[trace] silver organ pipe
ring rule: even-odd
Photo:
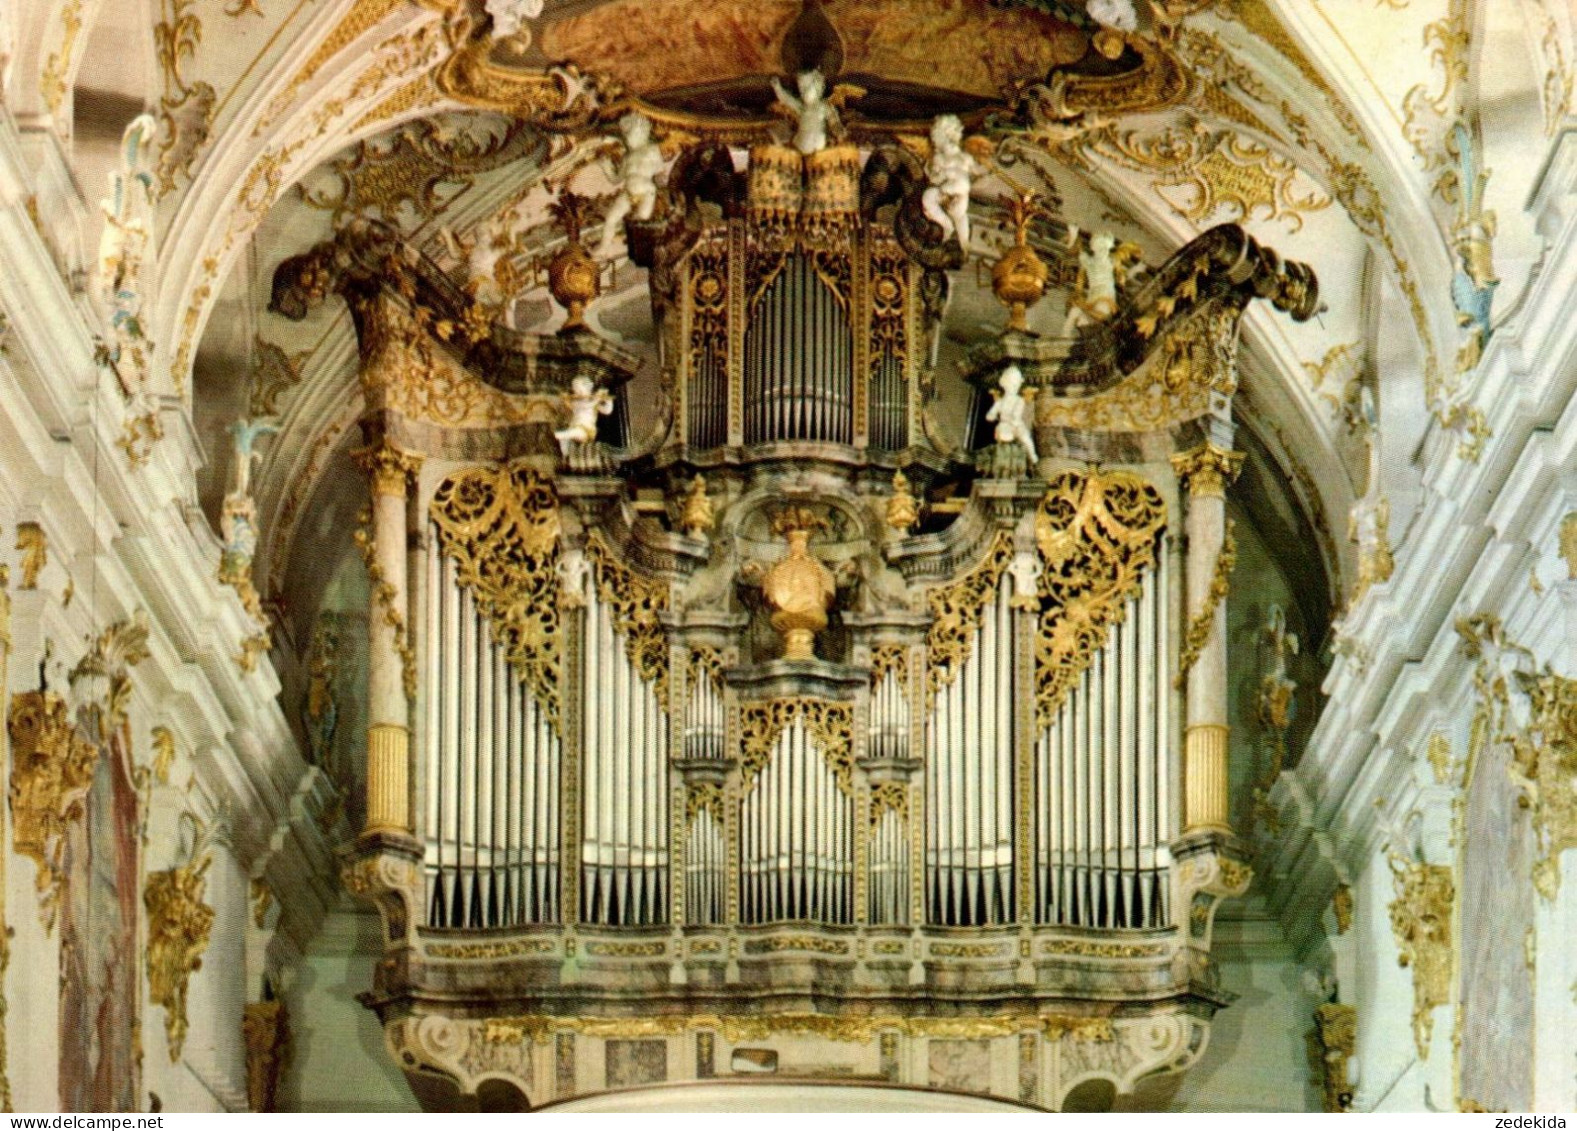
[[[1037,923],[1112,929],[1170,926],[1167,843],[1171,835],[1167,783],[1174,770],[1170,757],[1172,696],[1166,673],[1169,569],[1167,555],[1161,553],[1156,567],[1144,575],[1139,592],[1127,602],[1122,620],[1108,631],[1108,639],[1037,739],[1034,752],[1035,918]]]
[[[455,562],[438,551],[436,535],[428,559],[425,743],[427,780],[426,865],[429,924],[436,927],[489,928],[559,921],[559,769],[562,743],[540,706],[516,676],[471,595],[457,583]]]
[[[877,758],[908,758],[909,710],[907,695],[900,680],[898,670],[895,666],[887,671],[877,683],[872,696],[868,744],[871,756]]]
[[[827,283],[820,278],[809,255],[792,254],[754,306],[745,339],[744,376],[745,441],[751,443],[798,440],[851,443],[853,428],[853,340],[848,313]]]
[[[929,920],[936,924],[962,926],[998,924],[1013,922],[1013,704],[1017,702],[1014,672],[1012,581],[1006,576],[998,583],[995,601],[983,611],[968,657],[936,695],[926,730],[925,788],[927,817],[926,886]]]
[[[853,921],[853,808],[851,799],[812,740],[803,718],[797,717],[778,735],[766,763],[755,777],[741,807],[742,853],[741,918],[746,923],[809,921],[839,924]]]
[[[638,673],[614,624],[613,611],[597,597],[595,585],[588,581],[585,602],[585,643],[581,685],[584,726],[582,803],[581,918],[583,922],[613,926],[647,926],[667,922],[668,811],[668,719],[655,686]]]

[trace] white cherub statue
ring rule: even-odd
[[[794,114],[798,121],[793,143],[798,152],[806,156],[822,151],[827,146],[829,134],[842,129],[838,112],[832,101],[826,98],[825,79],[819,70],[811,69],[799,73],[797,77],[798,99],[791,95],[775,76],[772,80],[772,86],[778,102]]]
[[[490,306],[506,305],[506,317],[512,314],[506,301],[511,297],[504,290],[499,277],[499,266],[511,250],[502,218],[484,224],[460,237],[446,226],[440,228],[440,234],[450,254],[466,264],[466,290],[478,301]]]
[[[1079,275],[1064,324],[1063,336],[1070,337],[1079,326],[1091,320],[1103,321],[1117,311],[1117,268],[1114,253],[1118,242],[1109,231],[1090,234],[1088,250],[1079,251]],[[1069,225],[1069,245],[1076,245],[1079,233],[1077,226]]]
[[[598,416],[610,414],[614,407],[613,397],[606,390],[598,389],[590,377],[576,376],[571,383],[571,392],[566,399],[570,413],[570,421],[567,427],[553,433],[566,455],[571,444],[586,444],[596,440]]]
[[[546,0],[486,0],[486,9],[493,22],[493,36],[499,39],[508,38],[517,34],[524,20],[537,18],[541,14]]]
[[[1090,18],[1103,27],[1126,33],[1136,32],[1138,25],[1138,15],[1132,0],[1086,0],[1086,10]]]
[[[631,213],[639,221],[650,220],[654,214],[658,193],[656,179],[663,169],[664,159],[660,146],[651,139],[652,123],[640,113],[632,112],[621,117],[620,124],[625,150],[623,159],[616,168],[609,168],[609,175],[619,182],[619,190],[608,210],[598,250],[599,258],[611,257],[624,220]]]
[[[936,117],[931,132],[933,152],[925,168],[930,185],[922,194],[922,206],[926,216],[944,229],[944,237],[956,234],[961,246],[967,254],[970,240],[970,223],[968,210],[973,179],[985,170],[963,146],[963,125],[957,116],[948,114]]]
[[[1026,396],[1023,390],[1023,375],[1019,367],[1009,365],[999,377],[1001,393],[986,413],[986,419],[996,423],[994,436],[998,444],[1018,444],[1023,447],[1032,466],[1038,462],[1038,453],[1034,442],[1031,410],[1034,393],[1032,389]]]

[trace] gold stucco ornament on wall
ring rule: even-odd
[[[37,866],[36,888],[40,898],[40,914],[46,930],[52,930],[63,881],[61,870],[65,836],[69,823],[81,813],[99,751],[75,727],[64,699],[49,691],[32,691],[12,696],[8,721],[12,750],[9,798],[13,823],[13,839],[16,851],[32,858]]]
[[[1414,989],[1413,1028],[1419,1058],[1427,1060],[1433,1029],[1433,1009],[1449,1002],[1453,960],[1453,937],[1452,922],[1455,891],[1451,867],[1393,858],[1391,864],[1397,898],[1389,904],[1390,920],[1399,949],[1398,964],[1412,969]]]
[[[208,945],[215,915],[213,909],[204,902],[207,870],[212,860],[200,846],[191,864],[149,874],[142,897],[147,914],[147,970],[150,1001],[164,1008],[170,1060],[178,1061],[188,1029],[187,999],[190,976],[201,967],[201,957]]]

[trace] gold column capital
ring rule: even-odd
[[[355,450],[351,457],[371,478],[373,494],[404,498],[422,465],[422,456],[395,447],[386,441]]]
[[[1244,453],[1222,448],[1209,441],[1199,446],[1173,455],[1171,461],[1176,475],[1192,497],[1224,497],[1226,486],[1236,479],[1244,459]]]

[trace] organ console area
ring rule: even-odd
[[[840,140],[813,154],[758,138],[748,145],[701,138],[676,153],[656,215],[625,223],[630,258],[646,270],[661,373],[655,411],[629,403],[639,360],[585,327],[538,337],[468,320],[467,293],[390,229],[363,221],[278,270],[274,308],[297,315],[335,292],[348,300],[360,334],[370,574],[367,829],[346,857],[346,885],[381,908],[387,947],[370,994],[394,1056],[428,1107],[534,1104],[612,1087],[765,1071],[918,1084],[964,1076],[979,1090],[1055,1110],[1086,1080],[1107,1079],[1121,1092],[1197,1060],[1224,994],[1209,962],[1214,908],[1251,878],[1228,821],[1225,608],[1232,539],[1223,508],[1238,463],[1230,414],[1239,315],[1254,298],[1306,319],[1318,305],[1313,277],[1230,225],[1207,232],[1124,288],[1114,311],[1056,338],[1008,328],[951,374],[933,362],[964,251],[925,212],[925,162],[897,139]],[[950,425],[939,406],[948,383],[968,418]],[[587,389],[611,395],[615,411],[594,413]]]

